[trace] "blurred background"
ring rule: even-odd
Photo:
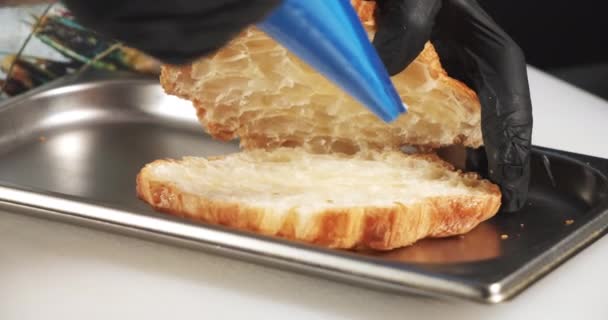
[[[56,4],[47,13],[48,5],[43,5],[0,8],[0,86],[4,98],[18,94],[68,73],[90,67],[111,70],[128,70],[153,74],[158,71],[158,63],[144,55],[80,27],[60,4]],[[604,1],[590,0],[569,1],[563,0],[478,0],[488,12],[515,40],[524,50],[529,64],[608,101],[608,16],[608,3]],[[20,58],[15,63],[15,56],[26,40],[26,45]],[[12,65],[11,79],[5,79],[6,72]],[[46,19],[39,19],[46,14]]]
[[[608,2],[595,0],[580,0],[576,1],[560,0],[479,0],[480,3],[497,22],[523,49],[529,64],[549,73],[603,98],[608,100]]]
[[[90,68],[111,71],[130,71],[149,74],[159,74],[159,63],[144,54],[80,26],[66,9],[58,3],[37,5],[3,7],[0,0],[0,100],[21,94],[60,77]],[[32,2],[43,2],[38,0]]]

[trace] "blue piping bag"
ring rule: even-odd
[[[386,122],[394,121],[406,109],[394,87],[387,71],[368,37],[362,24],[349,0],[286,0],[264,20],[257,24],[260,29],[335,84]]]

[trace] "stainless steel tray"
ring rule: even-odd
[[[158,158],[225,154],[239,149],[237,143],[220,143],[204,134],[189,103],[164,94],[156,79],[124,74],[89,73],[78,77],[69,77],[0,105],[0,209],[70,222],[203,250],[300,272],[401,293],[413,293],[427,296],[463,298],[478,302],[495,303],[510,299],[605,233],[608,225],[608,160],[537,148],[534,153],[531,195],[528,207],[516,214],[500,214],[463,237],[422,241],[410,247],[385,253],[358,253],[326,249],[193,222],[155,212],[135,197],[135,175],[143,165]]]

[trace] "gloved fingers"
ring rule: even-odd
[[[484,146],[476,149],[470,148],[466,148],[466,153],[465,170],[472,172],[476,172],[482,177],[488,179],[488,162],[486,152]]]
[[[182,64],[212,53],[224,45],[244,28],[260,20],[280,3],[280,0],[207,0],[203,1],[181,0],[168,1],[154,0],[139,0],[121,1],[117,0],[97,1],[64,0],[64,3],[81,24],[104,35],[120,41],[131,47],[138,49],[166,63]]]
[[[394,75],[400,72],[404,69],[420,54],[429,38],[434,25],[435,16],[441,7],[442,0],[376,0],[377,4],[375,15],[375,19],[377,22],[377,30],[373,40],[374,45],[386,67],[390,75]]]
[[[456,16],[460,22],[458,27],[450,28],[449,41],[458,41],[462,51],[467,57],[460,57],[464,67],[461,74],[477,93],[481,102],[482,130],[484,145],[488,163],[488,177],[500,186],[503,193],[503,210],[512,211],[520,209],[526,202],[530,173],[530,160],[532,125],[532,108],[528,84],[525,58],[520,48],[492,20],[474,0],[447,0],[438,19],[444,19],[454,24]],[[444,39],[449,38],[446,32],[440,36]]]
[[[453,38],[450,31],[446,35],[443,30],[444,30],[445,26],[442,27],[438,26],[431,35],[431,41],[439,57],[442,66],[451,77],[460,81],[472,88],[474,87],[474,79],[477,72],[478,68],[467,49],[460,44],[460,42]]]
[[[503,183],[500,184],[503,201],[501,209],[506,212],[516,211],[523,207],[527,198],[525,195],[527,193],[528,187],[526,183],[523,187],[517,183],[512,183],[513,178],[502,179]],[[466,155],[465,170],[478,173],[482,178],[489,179],[488,172],[488,160],[487,153],[484,147],[476,149],[467,149]],[[505,175],[512,175],[515,177],[521,177],[522,175],[523,168],[514,166],[503,169]],[[529,179],[527,176],[526,181]]]

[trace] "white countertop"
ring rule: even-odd
[[[359,288],[188,250],[68,225],[0,212],[0,320],[49,319],[182,319],[188,316],[205,319],[246,318],[283,319],[466,319],[608,319],[608,304],[603,290],[608,284],[608,238],[603,238],[567,262],[512,301],[497,305],[489,306],[457,301],[441,301],[394,295]],[[530,76],[535,116],[534,144],[564,150],[608,158],[608,146],[604,141],[608,136],[608,103],[531,69]]]

